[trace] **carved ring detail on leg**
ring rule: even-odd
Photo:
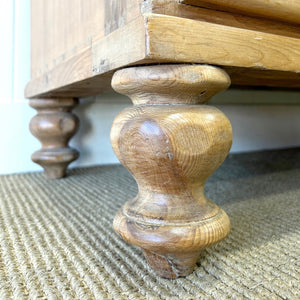
[[[127,202],[115,217],[114,228],[125,240],[142,248],[149,263],[160,276],[170,278],[187,275],[192,272],[198,256],[202,249],[223,239],[229,233],[230,223],[227,214],[204,195],[204,184],[208,177],[222,164],[230,149],[232,141],[232,130],[229,120],[219,109],[205,104],[213,95],[227,88],[231,84],[227,74],[219,68],[203,65],[160,65],[156,66],[135,67],[117,71],[113,77],[112,86],[116,91],[129,96],[135,105],[121,112],[114,121],[111,132],[111,140],[114,151],[121,162],[135,177],[139,189],[138,196]]]
[[[69,147],[68,142],[78,129],[79,121],[77,117],[70,111],[77,105],[78,101],[77,99],[63,99],[31,99],[29,103],[31,107],[35,108],[38,111],[37,115],[32,118],[30,124],[30,130],[33,135],[39,139],[42,145],[41,149],[35,152],[31,157],[34,162],[40,164],[44,169],[45,175],[48,179],[52,179],[64,177],[68,165],[73,161],[77,159],[79,155],[78,151]]]

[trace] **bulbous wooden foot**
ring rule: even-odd
[[[117,214],[114,221],[114,229],[127,241],[142,248],[149,263],[160,276],[167,278],[174,278],[187,275],[192,272],[199,253],[204,248],[223,239],[229,233],[230,223],[227,214],[204,195],[204,185],[206,180],[222,163],[230,150],[232,139],[232,129],[229,121],[223,113],[216,108],[204,104],[215,94],[227,88],[231,84],[227,74],[219,68],[203,65],[161,65],[127,68],[116,72],[113,78],[112,85],[116,91],[129,96],[136,105],[121,112],[114,121],[111,132],[111,140],[114,151],[121,162],[135,177],[139,190],[138,195],[133,199],[128,201]]]
[[[78,151],[69,147],[68,143],[71,137],[74,135],[78,128],[79,120],[71,111],[78,102],[76,99],[32,99],[29,103],[31,107],[35,108],[38,112],[37,115],[32,118],[30,124],[30,130],[33,135],[39,139],[42,145],[42,148],[34,153],[31,158],[34,162],[39,164],[44,168],[45,176],[49,179],[53,179],[60,178],[65,176],[67,166],[73,161],[77,159],[79,155]]]

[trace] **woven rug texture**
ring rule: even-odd
[[[207,182],[205,190],[207,196],[223,208],[228,214],[231,220],[231,233],[226,239],[202,252],[193,273],[185,278],[171,280],[159,278],[147,264],[140,249],[126,243],[113,231],[112,224],[114,216],[123,203],[137,194],[137,187],[133,178],[121,165],[71,169],[67,178],[58,180],[46,180],[41,172],[0,176],[0,300],[11,299],[222,299],[300,299],[300,259],[300,212],[299,208],[300,190],[300,148],[287,150],[230,155],[225,162]]]

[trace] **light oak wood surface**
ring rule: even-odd
[[[139,0],[87,0],[53,0],[49,1],[31,0],[31,76],[34,78],[38,77],[69,59],[81,53],[92,44],[92,40],[102,38],[118,28],[123,26],[136,18],[140,14],[139,5]]]
[[[224,71],[215,67],[196,65],[163,65],[122,69],[113,76],[112,86],[116,91],[129,96],[136,106],[126,109],[117,116],[112,126],[111,137],[112,146],[121,163],[129,170],[136,179],[139,189],[138,196],[127,202],[115,217],[114,228],[125,240],[142,248],[149,263],[161,277],[174,278],[191,273],[201,250],[225,237],[229,231],[229,220],[225,212],[204,196],[204,183],[214,170],[218,168],[228,154],[232,141],[232,129],[229,121],[223,113],[216,108],[205,105],[212,96],[230,86],[230,79]]]
[[[249,15],[231,12],[227,11],[215,10],[204,7],[183,4],[175,0],[152,0],[151,5],[152,3],[151,9],[144,9],[144,13],[151,13],[160,14],[204,21],[210,23],[220,24],[232,27],[241,28],[258,31],[299,38],[300,36],[300,29],[298,24],[281,22],[271,19],[260,18]]]
[[[218,24],[209,22],[156,14],[147,14],[139,17],[108,35],[102,38],[93,40],[91,45],[46,73],[42,77],[33,78],[26,88],[26,96],[30,98],[37,97],[72,97],[87,96],[99,93],[109,88],[109,82],[114,71],[127,65],[169,62],[183,62],[204,63],[233,68],[247,68],[251,71],[255,69],[256,77],[247,76],[247,72],[241,73],[236,78],[233,71],[232,80],[233,84],[253,85],[300,88],[300,39],[293,37]],[[275,83],[270,80],[263,80],[271,75]],[[240,79],[245,75],[245,80]]]
[[[216,24],[208,24],[205,22],[159,15],[147,15],[148,47],[149,56],[164,61],[175,61],[216,64],[216,65],[242,67],[261,69],[287,71],[300,73],[300,39],[293,38],[230,27]]]
[[[297,0],[242,0],[244,1],[236,0],[178,0],[182,3],[204,7],[211,8],[217,10],[241,13],[247,15],[259,16],[259,17],[275,19],[275,20],[300,24],[300,2]]]

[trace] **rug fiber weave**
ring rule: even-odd
[[[41,172],[0,176],[0,299],[201,299],[300,299],[300,262],[300,212],[299,208],[300,190],[300,148],[280,151],[230,155],[225,162],[208,181],[205,188],[207,196],[223,208],[228,214],[231,220],[231,233],[225,240],[203,251],[193,273],[185,278],[170,280],[159,278],[147,264],[140,250],[122,240],[112,229],[112,221],[116,212],[125,201],[135,196],[137,189],[135,182],[129,173],[120,165],[70,169],[68,178],[57,180],[47,181]]]

